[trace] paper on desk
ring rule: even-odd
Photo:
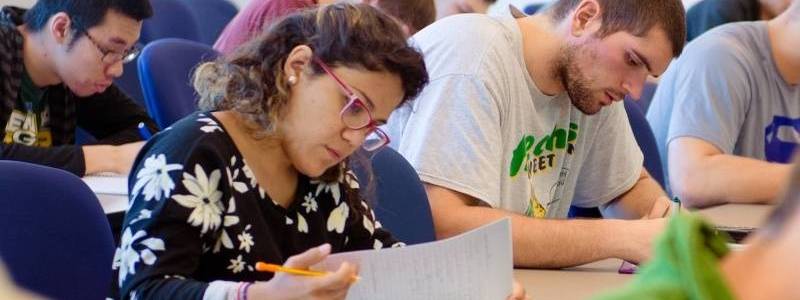
[[[83,180],[95,194],[123,195],[127,196],[128,192],[128,188],[127,175],[120,175],[104,173],[100,174],[83,177]]]
[[[510,219],[503,219],[449,239],[399,248],[350,252],[331,255],[324,261],[313,268],[320,270],[336,270],[343,261],[359,264],[360,280],[350,288],[347,299],[460,299],[506,299],[511,292],[513,271],[513,264]]]

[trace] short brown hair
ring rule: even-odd
[[[413,34],[421,30],[432,23],[436,20],[436,12],[434,0],[378,0],[377,4],[379,8],[389,15],[393,16],[405,24],[409,26],[411,30],[410,34]]]
[[[599,33],[601,38],[619,31],[628,32],[636,36],[643,36],[655,26],[662,27],[671,44],[674,57],[680,56],[686,40],[685,10],[681,0],[596,0],[600,6],[602,14],[602,23]],[[558,0],[548,8],[547,12],[554,20],[559,21],[567,17],[583,0]]]

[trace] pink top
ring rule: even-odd
[[[225,28],[214,45],[213,48],[223,54],[227,54],[232,52],[242,44],[259,34],[263,28],[267,27],[280,18],[296,11],[316,5],[316,0],[251,0],[231,21]]]

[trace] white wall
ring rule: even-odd
[[[0,0],[0,6],[10,5],[28,8],[32,6],[35,2],[35,0]]]

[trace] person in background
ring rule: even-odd
[[[436,20],[452,15],[466,13],[478,13],[485,14],[488,10],[490,6],[494,4],[497,0],[435,0],[436,4]]]
[[[662,159],[666,163],[665,178],[669,178],[668,188],[689,207],[702,207],[726,203],[769,203],[777,198],[780,185],[788,178],[790,171],[789,160],[800,140],[800,2],[795,1],[785,12],[770,21],[743,22],[727,24],[705,34],[688,45],[684,54],[669,69],[661,80],[646,116],[653,130]]]
[[[284,16],[296,11],[320,5],[324,5],[338,2],[343,0],[263,0],[259,1],[250,1],[231,21],[222,32],[213,47],[221,53],[226,54],[233,52],[242,44],[251,39]],[[373,6],[390,15],[402,28],[406,36],[410,36],[433,22],[436,17],[436,9],[434,5],[434,0],[358,0],[357,2],[365,3]]]
[[[339,269],[319,278],[257,272],[253,266],[259,261],[306,269],[331,253],[403,246],[376,221],[370,205],[359,196],[358,189],[369,182],[359,182],[351,169],[357,150],[376,151],[390,142],[380,127],[395,108],[418,94],[429,80],[421,54],[407,43],[404,34],[393,20],[369,5],[341,4],[322,6],[290,15],[228,57],[199,67],[195,75],[195,86],[200,96],[201,111],[187,117],[150,139],[135,163],[130,190],[131,205],[125,217],[121,245],[114,260],[123,299],[344,299],[357,268],[345,262]],[[525,293],[518,285],[513,298],[522,299]]]
[[[702,0],[688,9],[686,18],[687,22],[687,40],[691,41],[710,29],[724,24],[736,22],[747,21],[769,20],[780,14],[788,7],[792,0]]]
[[[137,126],[144,122],[152,131],[157,129],[142,107],[124,94],[111,81],[123,73],[123,64],[139,53],[135,45],[140,33],[142,20],[152,16],[152,9],[148,0],[40,0],[29,10],[6,6],[0,12],[0,111],[0,139],[0,159],[24,161],[63,169],[79,176],[101,172],[127,174],[137,153],[143,144]],[[98,139],[97,145],[75,145],[75,134],[78,126]]]
[[[512,219],[515,265],[525,267],[567,267],[611,257],[637,262],[649,257],[651,240],[663,229],[670,202],[663,190],[643,167],[643,156],[634,138],[622,101],[626,93],[638,98],[648,75],[659,76],[682,50],[685,40],[684,8],[680,0],[561,0],[536,15],[520,18],[465,14],[442,19],[413,36],[411,41],[423,51],[431,82],[416,100],[394,112],[387,126],[393,147],[409,161],[425,184],[433,215],[437,238],[447,238],[505,217]],[[564,220],[571,205],[582,207],[600,207],[604,217],[635,220]]]
[[[682,213],[672,218],[665,233],[656,244],[653,259],[638,270],[638,274],[626,287],[596,298],[599,300],[633,300],[664,299],[713,300],[800,299],[800,292],[797,288],[796,279],[800,274],[800,259],[797,255],[800,247],[800,159],[795,159],[787,180],[781,180],[782,196],[778,196],[777,205],[763,227],[746,240],[741,250],[730,251],[726,235],[719,233],[698,215]]]

